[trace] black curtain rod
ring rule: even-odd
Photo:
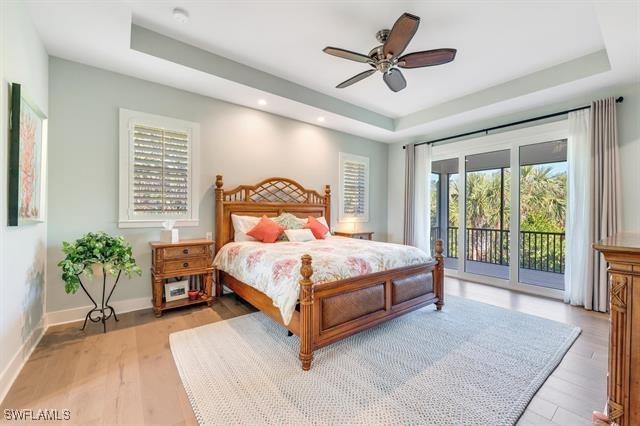
[[[464,133],[442,138],[434,140],[415,143],[414,146],[417,146],[427,144],[432,144],[448,140],[455,139],[480,133],[488,134],[491,131],[536,121],[563,115],[573,112],[591,108],[588,104],[587,106],[578,107],[563,111],[527,119],[497,126]],[[616,99],[616,103],[622,103],[624,98],[621,96]],[[402,147],[405,149],[406,145]]]

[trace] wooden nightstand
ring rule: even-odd
[[[336,231],[333,235],[340,236],[357,239],[368,240],[372,240],[372,235],[373,237],[374,232],[340,232]]]
[[[151,271],[152,277],[153,307],[155,316],[160,317],[163,311],[189,305],[206,303],[211,306],[213,299],[212,289],[213,281],[213,241],[204,239],[196,239],[192,240],[184,240],[177,243],[151,242],[152,256],[152,264]],[[202,295],[198,300],[183,299],[167,302],[163,301],[164,280],[171,278],[201,275]]]

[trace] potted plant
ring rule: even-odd
[[[123,271],[129,278],[134,275],[141,275],[141,270],[132,254],[132,248],[123,237],[114,237],[102,232],[87,234],[73,243],[63,242],[63,251],[66,256],[58,265],[62,271],[62,278],[65,283],[65,291],[69,294],[75,294],[81,287],[95,306],[87,313],[82,330],[86,328],[87,320],[94,322],[102,322],[104,332],[106,332],[106,321],[112,316],[118,321],[115,311],[109,304],[110,299]],[[95,270],[102,272],[102,299],[100,308],[81,281],[81,276],[92,277]],[[107,274],[116,277],[113,286],[105,300]]]

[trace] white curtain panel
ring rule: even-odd
[[[413,245],[431,255],[430,238],[430,181],[432,152],[431,145],[427,144],[415,146],[414,193],[414,202],[413,241]]]
[[[568,194],[566,220],[566,259],[564,280],[565,284],[564,301],[573,305],[583,306],[587,284],[593,282],[592,263],[592,240],[591,226],[592,222],[590,176],[592,175],[591,146],[593,141],[590,136],[590,110],[581,110],[570,113],[568,117],[569,134],[567,142],[568,186]]]
[[[620,167],[617,128],[616,105],[614,97],[596,101],[592,103],[590,111],[591,124],[590,129],[592,143],[591,147],[592,151],[593,171],[591,178],[592,195],[591,199],[592,217],[591,228],[594,242],[608,237],[618,232],[621,222]],[[585,294],[585,309],[606,312],[608,307],[608,296],[606,262],[600,253],[592,249],[592,256],[593,284],[587,286]]]
[[[587,309],[606,312],[608,307],[606,263],[600,254],[591,248],[593,243],[612,235],[618,231],[621,221],[619,159],[616,113],[616,105],[613,97],[592,103],[590,110],[583,110],[570,113],[568,118],[569,132],[567,151],[568,169],[568,194],[566,232],[565,302],[583,306]]]
[[[415,194],[414,189],[415,167],[415,144],[409,144],[405,146],[405,188],[404,211],[404,228],[403,243],[406,245],[414,245],[414,202]]]

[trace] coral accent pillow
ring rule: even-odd
[[[247,232],[247,236],[248,235],[260,241],[267,243],[274,243],[280,236],[284,231],[284,227],[283,227],[266,216],[263,216],[260,220],[257,225]]]
[[[231,215],[234,231],[234,241],[238,242],[247,241],[256,241],[256,239],[251,237],[247,235],[247,232],[257,225],[261,219],[259,217],[249,216],[241,216],[233,214]]]
[[[329,228],[322,223],[317,219],[315,217],[309,216],[308,221],[304,228],[311,230],[313,234],[316,239],[324,239],[326,235],[329,231]]]

